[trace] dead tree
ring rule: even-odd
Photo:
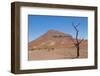
[[[78,38],[79,34],[79,31],[77,27],[79,26],[79,24],[75,25],[72,23],[72,25],[74,28],[76,32],[76,35],[75,40],[73,40],[74,45],[77,51],[77,55],[76,58],[79,58],[80,54],[79,56],[80,46],[81,43],[84,39],[79,40]]]

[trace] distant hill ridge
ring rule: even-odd
[[[71,35],[67,34],[64,33],[56,30],[48,30],[47,32],[35,40],[34,40],[30,42],[29,43],[29,49],[43,48],[69,48],[74,47],[73,40],[75,40]],[[85,41],[87,40],[83,41],[81,46],[84,47],[88,46],[87,45],[87,41]]]

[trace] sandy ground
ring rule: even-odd
[[[33,50],[29,50],[28,53],[28,60],[49,60],[62,59],[72,59],[76,58],[77,54],[77,52],[75,48],[54,48],[56,49],[51,50],[53,49],[49,50],[47,49]],[[83,48],[80,49],[80,54],[79,58],[87,58],[88,56],[88,54],[87,49]]]

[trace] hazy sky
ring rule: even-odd
[[[63,32],[67,34],[69,34],[73,36],[74,38],[76,33],[76,32],[72,25],[73,22],[75,25],[79,23],[81,24],[78,26],[79,32],[79,38],[82,38],[87,39],[88,37],[88,33],[87,35],[88,31],[88,17],[81,17],[67,16],[52,16],[48,15],[50,16],[38,15],[29,15],[28,18],[28,30],[29,42],[36,39],[37,38],[45,33],[49,30],[51,29]]]

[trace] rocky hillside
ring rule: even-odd
[[[37,39],[30,42],[29,43],[29,49],[36,49],[41,48],[39,49],[53,48],[70,48],[74,47],[73,40],[75,43],[75,40],[71,35],[63,33],[64,32],[60,32],[55,30],[50,30],[43,35],[38,38]],[[81,45],[81,48],[86,48],[87,46],[87,40],[85,40],[81,43],[80,47]]]

